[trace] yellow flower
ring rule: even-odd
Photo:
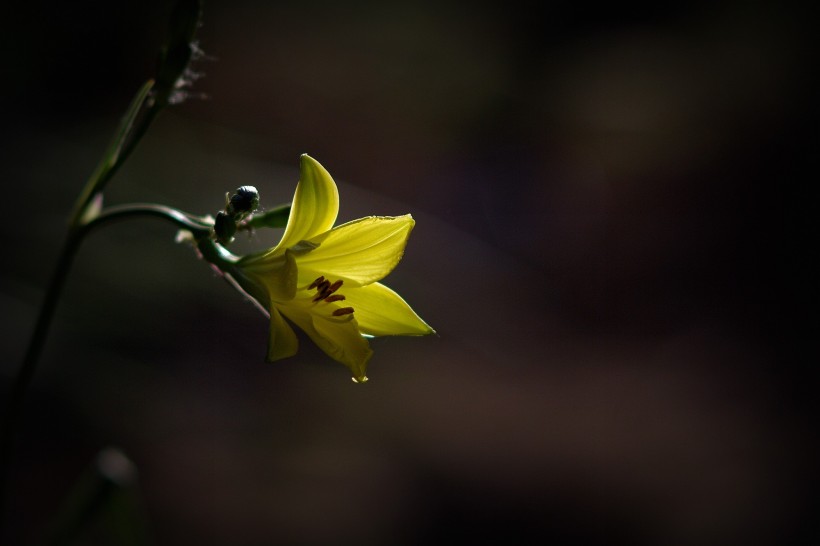
[[[356,382],[366,382],[366,368],[372,353],[366,337],[392,335],[426,335],[434,332],[396,292],[378,282],[391,272],[401,259],[410,233],[415,223],[410,215],[395,217],[366,217],[333,227],[338,213],[339,200],[337,187],[330,175],[317,161],[305,154],[300,157],[300,178],[293,200],[290,216],[281,241],[274,248],[238,260],[233,269],[240,285],[268,309],[270,314],[270,332],[267,359],[273,361],[294,355],[299,347],[297,337],[285,318],[302,329],[324,352],[350,369]]]

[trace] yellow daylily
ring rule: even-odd
[[[330,174],[316,160],[305,154],[300,157],[300,174],[288,222],[281,241],[272,249],[242,258],[235,263],[234,276],[242,287],[270,311],[270,332],[267,359],[273,361],[294,355],[299,347],[297,337],[285,318],[302,329],[326,353],[349,368],[356,382],[366,382],[366,368],[372,353],[366,337],[392,335],[426,335],[434,332],[396,292],[378,282],[391,272],[401,259],[410,233],[415,223],[410,215],[395,217],[366,217],[334,227],[339,207],[338,189]]]

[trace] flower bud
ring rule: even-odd
[[[227,244],[232,241],[237,229],[235,221],[232,216],[222,211],[219,211],[216,216],[214,226],[214,231],[217,241],[222,244]]]
[[[257,189],[253,186],[242,186],[237,189],[235,194],[231,196],[227,207],[227,211],[232,214],[243,215],[252,213],[259,207],[259,195]]]

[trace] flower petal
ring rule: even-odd
[[[301,245],[305,250],[293,249],[299,270],[299,285],[309,282],[320,275],[342,279],[350,286],[363,286],[382,279],[393,270],[402,257],[409,235],[415,223],[410,214],[398,217],[366,217],[338,226],[330,231],[306,241],[307,245]]]
[[[360,331],[365,334],[375,336],[398,335],[427,335],[435,332],[429,325],[425,323],[397,293],[381,283],[373,283],[366,286],[357,288],[350,288],[345,291],[346,299],[344,303],[354,308]]]
[[[307,333],[314,343],[328,355],[346,366],[351,370],[354,379],[358,382],[363,382],[367,380],[366,373],[367,364],[373,353],[366,339],[360,334],[358,326],[353,314],[333,317],[332,312],[340,307],[332,303],[313,303],[310,298],[297,298],[279,307],[284,315]]]
[[[326,169],[314,159],[304,153],[300,158],[300,178],[294,197],[288,222],[282,239],[272,252],[280,251],[296,245],[300,241],[308,239],[327,231],[332,228],[338,214],[339,202],[338,190],[334,181]]]
[[[368,363],[373,353],[366,339],[361,336],[354,317],[344,321],[334,320],[321,316],[313,315],[313,325],[318,336],[314,337],[309,330],[307,332],[316,344],[331,357],[347,366],[353,374],[353,378],[358,382],[367,382],[366,372]]]
[[[264,286],[270,301],[260,301],[264,306],[271,302],[285,301],[294,297],[296,291],[297,273],[297,266],[293,255],[289,251],[279,255],[268,252],[263,254],[248,255],[237,262],[236,268],[240,274],[256,285]],[[257,294],[251,293],[258,299]]]
[[[270,308],[270,332],[268,344],[267,361],[272,362],[295,355],[298,349],[298,339],[293,330],[286,322],[276,308]]]

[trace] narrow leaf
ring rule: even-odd
[[[99,192],[120,160],[122,151],[128,141],[136,121],[150,97],[150,93],[154,85],[154,80],[148,80],[138,91],[130,104],[117,129],[113,138],[82,192],[76,204],[72,219],[72,225],[76,225],[81,217],[85,214],[85,210],[94,195]]]

